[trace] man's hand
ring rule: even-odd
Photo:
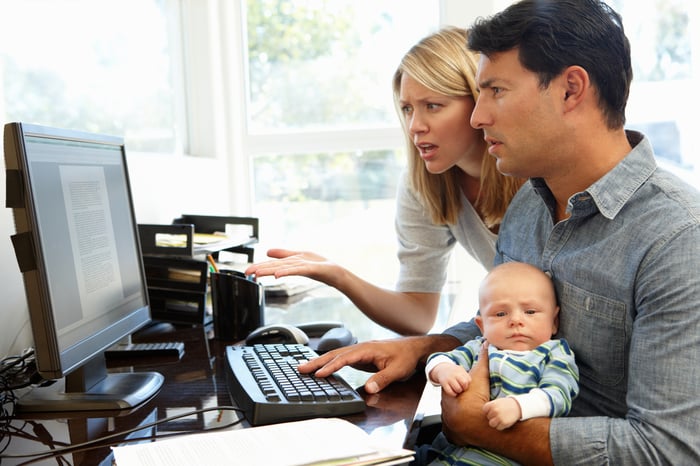
[[[489,427],[483,408],[490,398],[488,353],[486,344],[484,344],[477,360],[470,371],[471,381],[468,389],[456,397],[452,397],[443,393],[441,404],[442,408],[442,415],[443,431],[451,443],[458,445],[478,445],[479,431],[493,430]]]
[[[489,401],[490,395],[487,347],[483,347],[477,361],[470,372],[472,380],[469,389],[456,397],[448,397],[443,392],[442,403],[443,430],[449,441],[457,445],[470,445],[479,447],[514,460],[521,464],[533,464],[544,466],[552,464],[549,436],[550,418],[535,418],[517,423],[508,429],[499,431],[490,426],[485,411],[485,406]]]
[[[379,392],[394,381],[405,380],[414,373],[418,364],[425,361],[430,353],[441,351],[448,351],[456,347],[459,343],[455,338],[445,335],[428,335],[426,336],[406,337],[397,339],[365,342],[338,349],[328,352],[309,362],[298,366],[298,370],[303,373],[313,373],[320,377],[326,377],[345,366],[351,366],[358,369],[373,372],[377,371],[365,382],[365,389],[367,393],[372,394]]]

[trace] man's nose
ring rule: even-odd
[[[486,104],[483,102],[481,98],[476,98],[475,105],[470,118],[470,123],[473,128],[478,129],[483,129],[483,127],[489,125],[488,113],[486,108]]]

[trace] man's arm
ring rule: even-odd
[[[700,257],[700,228],[696,225],[683,232],[674,232],[673,241],[667,241],[652,254],[648,254],[636,273],[630,293],[635,298],[635,306],[627,306],[631,336],[628,350],[623,338],[613,341],[596,353],[602,355],[597,364],[606,365],[604,353],[616,344],[624,353],[625,385],[593,379],[597,372],[590,365],[581,374],[581,392],[588,391],[585,411],[574,402],[573,416],[550,419],[537,418],[522,422],[503,432],[489,431],[485,419],[479,411],[488,397],[488,387],[484,388],[479,400],[475,395],[478,386],[487,384],[485,377],[472,375],[471,388],[455,399],[443,398],[443,418],[446,434],[458,445],[472,444],[524,463],[579,465],[615,463],[624,465],[653,464],[700,464],[700,444],[697,440],[697,421],[700,417],[700,399],[697,395],[697,386],[700,381],[700,275],[696,272]],[[624,395],[619,403],[609,392],[624,390]],[[620,359],[620,353],[606,356]],[[572,307],[568,312],[580,312]]]
[[[297,369],[303,373],[313,373],[320,377],[326,377],[345,366],[349,366],[368,371],[377,371],[365,382],[365,390],[369,393],[377,393],[394,381],[403,380],[411,376],[415,371],[417,366],[425,363],[429,355],[435,352],[444,352],[452,350],[460,344],[460,340],[448,335],[441,334],[421,336],[407,337],[389,340],[373,341],[360,343],[328,352],[305,364],[300,364]]]
[[[550,451],[549,434],[550,418],[538,418],[520,422],[508,429],[499,431],[489,426],[483,406],[489,401],[489,381],[487,349],[484,347],[476,363],[470,372],[472,379],[469,389],[456,397],[446,396],[443,392],[442,403],[442,412],[443,430],[450,441],[457,445],[474,445],[512,459],[522,464],[551,465],[553,463]]]

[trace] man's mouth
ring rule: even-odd
[[[487,144],[487,148],[490,155],[495,155],[495,151],[502,145],[502,142],[494,138],[488,137],[484,138]]]

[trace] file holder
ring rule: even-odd
[[[138,226],[149,297],[152,319],[179,324],[208,325],[212,323],[209,295],[207,254],[217,258],[220,251],[227,251],[245,255],[249,262],[253,262],[254,250],[252,245],[258,242],[259,222],[257,218],[244,217],[191,215],[184,215],[173,220],[173,224],[139,224]],[[249,227],[251,232],[233,237],[222,237],[221,241],[207,242],[199,245],[195,240],[198,233],[213,234],[226,231],[226,225],[243,225]]]
[[[144,256],[144,264],[152,319],[174,323],[185,324],[208,325],[212,319],[207,305],[208,285],[208,265],[206,261],[183,257],[179,258],[171,257]]]
[[[219,232],[226,232],[226,225],[239,226],[245,225],[249,227],[249,233],[246,238],[242,237],[244,242],[240,244],[219,247],[210,252],[216,260],[218,257],[218,252],[223,250],[237,253],[246,254],[249,263],[254,261],[254,250],[252,245],[258,242],[259,238],[259,219],[255,217],[208,216],[206,215],[195,215],[185,214],[180,217],[173,220],[173,224],[192,224],[197,233],[212,234]],[[213,247],[216,243],[209,246]]]

